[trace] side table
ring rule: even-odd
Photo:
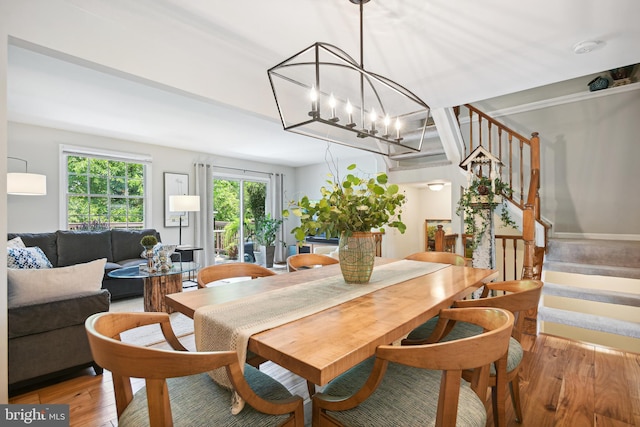
[[[198,247],[185,245],[181,245],[175,248],[175,252],[178,252],[180,254],[182,262],[194,262],[194,252],[203,250],[203,247]],[[192,280],[192,273],[197,270],[193,270],[189,272],[188,280]]]
[[[172,269],[166,272],[159,272],[151,273],[139,270],[139,266],[134,266],[122,268],[109,272],[108,276],[114,278],[142,278],[144,281],[144,310],[148,312],[165,312],[170,313],[174,311],[171,307],[167,306],[165,302],[165,295],[175,293],[182,292],[182,274],[188,272],[189,273],[198,269],[198,264],[191,262],[178,262],[173,264]]]

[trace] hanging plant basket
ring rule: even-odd
[[[498,207],[501,207],[500,215],[502,223],[505,227],[515,227],[516,223],[510,217],[503,195],[508,196],[512,195],[512,190],[509,185],[496,178],[492,184],[489,177],[481,177],[474,180],[468,188],[464,190],[463,194],[459,201],[456,213],[462,215],[465,225],[465,233],[473,236],[472,245],[471,249],[475,249],[479,243],[482,236],[490,223],[491,216]],[[476,221],[477,218],[482,218],[481,222]]]

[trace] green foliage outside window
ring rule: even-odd
[[[102,159],[80,156],[67,156],[67,225],[69,229],[80,229],[85,230],[119,228],[144,228],[144,165],[140,164],[116,160]]]

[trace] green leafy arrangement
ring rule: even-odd
[[[456,213],[463,216],[466,234],[473,235],[472,249],[475,249],[480,242],[483,235],[490,223],[490,217],[497,208],[501,207],[500,218],[503,226],[516,228],[516,224],[512,219],[507,208],[505,197],[511,197],[513,192],[509,185],[503,182],[498,177],[494,181],[494,189],[492,189],[492,183],[489,177],[480,177],[472,182],[469,188],[465,189],[462,196],[458,202]],[[482,220],[477,223],[476,219],[479,216]]]
[[[268,214],[255,220],[255,240],[259,245],[268,246],[274,246],[276,241],[277,233],[283,221],[282,219],[272,218],[270,214]]]
[[[291,201],[288,209],[283,211],[283,218],[289,217],[290,213],[300,218],[301,225],[290,230],[298,241],[304,241],[305,237],[326,233],[326,237],[339,237],[343,231],[347,236],[355,232],[367,232],[386,226],[397,228],[403,234],[407,226],[401,220],[402,206],[406,201],[406,195],[399,192],[399,187],[395,184],[388,184],[388,176],[384,173],[378,173],[373,177],[365,178],[349,173],[342,182],[329,173],[330,179],[326,181],[328,185],[321,187],[321,200],[313,201],[306,196],[296,201]],[[346,170],[351,171],[357,168],[355,164],[351,164]]]
[[[147,236],[142,237],[141,242],[140,242],[143,247],[147,248],[155,246],[158,242],[157,238],[155,236],[149,235],[145,235]]]

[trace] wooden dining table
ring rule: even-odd
[[[438,270],[409,280],[405,280],[310,315],[253,335],[248,340],[248,350],[275,363],[317,385],[324,385],[336,377],[374,354],[377,346],[393,343],[407,335],[411,330],[438,314],[441,309],[449,307],[453,301],[467,296],[498,275],[497,271],[457,266],[447,266]],[[192,318],[198,308],[229,302],[277,289],[297,285],[340,274],[339,264],[205,288],[193,291],[166,295],[166,305]],[[376,267],[399,260],[376,257]]]

